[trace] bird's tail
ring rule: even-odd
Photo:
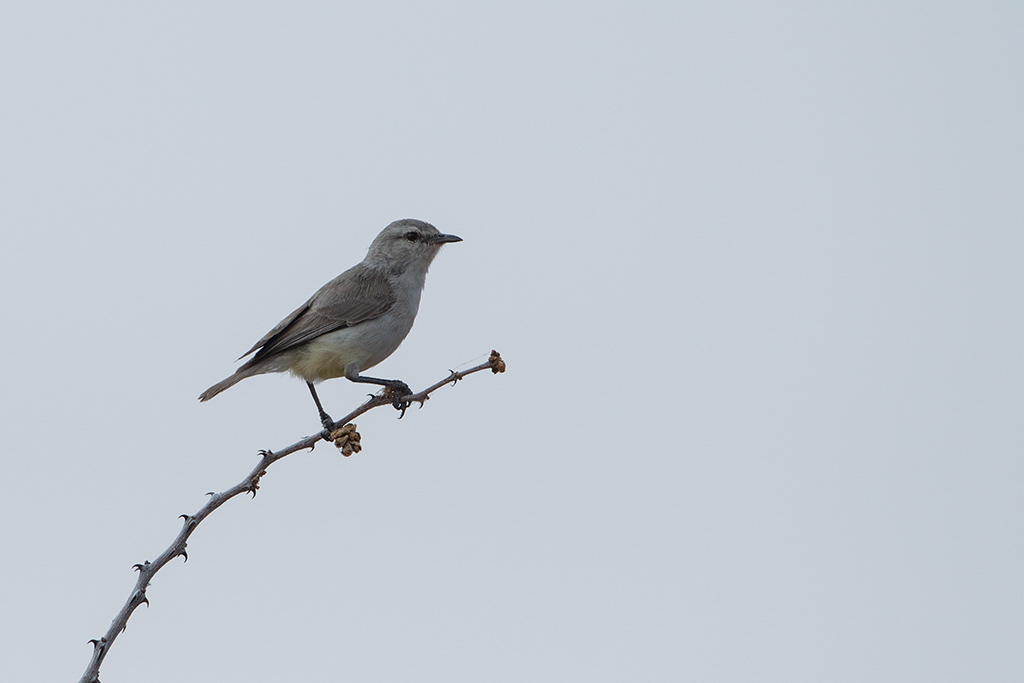
[[[243,379],[256,374],[260,374],[260,370],[247,364],[241,367],[232,375],[210,387],[199,396],[199,401],[204,402],[212,398],[223,391],[229,388]]]

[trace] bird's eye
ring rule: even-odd
[[[419,237],[419,233],[415,231],[408,231],[404,236],[408,241],[412,242],[416,241]]]

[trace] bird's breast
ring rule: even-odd
[[[309,382],[313,382],[345,376],[347,367],[355,363],[361,373],[380,363],[394,352],[409,333],[415,317],[415,309],[411,312],[397,308],[378,318],[325,334],[306,343],[294,350],[288,369],[294,374]]]

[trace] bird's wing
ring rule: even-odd
[[[239,360],[253,353],[268,343],[274,337],[285,330],[290,325],[301,315],[309,309],[312,299],[310,299],[300,307],[294,311],[281,321],[271,330],[238,359]]]
[[[378,318],[390,310],[396,300],[392,287],[380,273],[358,264],[325,285],[302,306],[285,318],[249,350],[243,357],[255,352],[254,361],[293,347],[333,331]]]

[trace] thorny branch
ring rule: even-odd
[[[99,683],[99,669],[111,646],[120,633],[124,631],[134,610],[142,604],[149,604],[146,591],[154,575],[175,557],[181,556],[187,561],[186,542],[198,525],[215,510],[232,498],[243,493],[250,493],[255,497],[260,481],[270,465],[297,451],[311,449],[321,440],[333,441],[345,456],[360,450],[359,435],[350,421],[376,407],[395,404],[389,388],[379,394],[375,395],[343,418],[334,422],[331,427],[277,451],[260,451],[261,461],[243,480],[231,488],[219,493],[209,492],[210,498],[194,515],[181,514],[184,521],[182,529],[167,549],[154,560],[134,565],[139,574],[136,584],[127,601],[115,618],[106,634],[97,640],[90,640],[94,647],[92,658],[79,683]],[[489,369],[495,374],[505,371],[505,364],[496,350],[492,351],[488,361],[460,372],[451,371],[448,377],[417,393],[400,397],[405,404],[417,402],[422,406],[433,392],[448,384],[453,384],[471,374]]]

